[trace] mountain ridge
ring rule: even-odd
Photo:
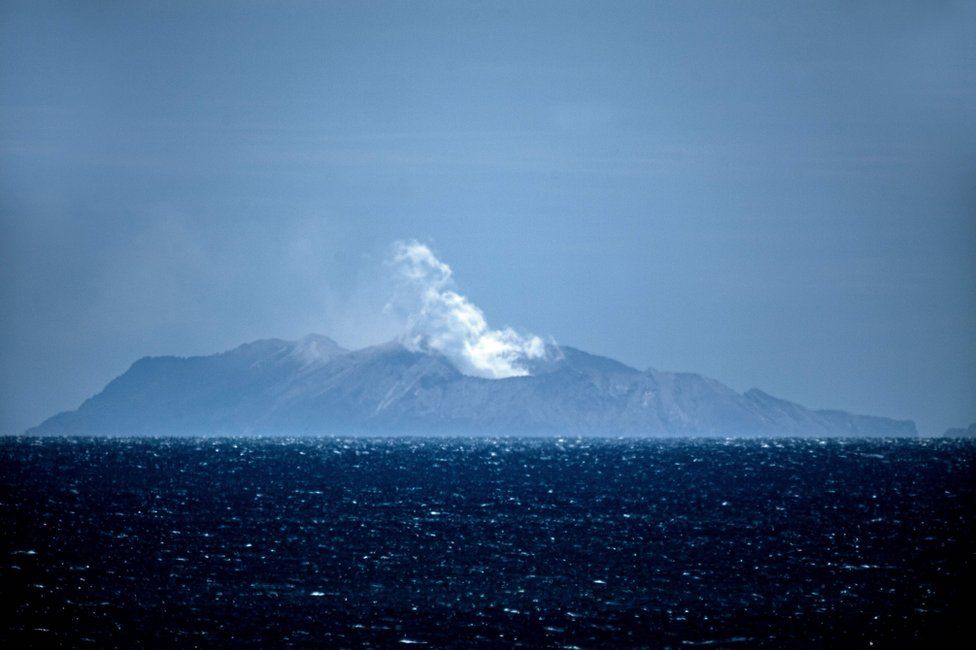
[[[716,380],[693,373],[639,370],[617,361],[568,346],[548,346],[545,358],[528,361],[529,375],[495,380],[464,375],[439,353],[410,350],[395,341],[351,351],[325,336],[312,334],[295,341],[265,338],[205,357],[143,357],[75,410],[59,413],[25,432],[29,435],[344,435],[366,434],[679,436],[918,436],[914,422],[828,410],[812,410],[753,388],[741,394]]]
[[[945,438],[976,438],[976,421],[967,427],[955,427],[947,429],[941,436]]]

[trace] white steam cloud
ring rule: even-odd
[[[452,270],[447,264],[439,260],[427,246],[414,240],[395,242],[391,262],[397,273],[399,293],[389,306],[406,314],[407,328],[400,341],[409,349],[440,352],[464,374],[488,378],[500,378],[529,375],[524,361],[546,357],[546,344],[540,337],[520,334],[510,328],[490,329],[483,312],[466,298],[452,289]]]

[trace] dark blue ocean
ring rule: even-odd
[[[651,440],[263,439],[0,439],[0,577],[5,605],[2,647],[280,646],[633,647],[921,647],[973,628],[964,620],[976,586],[976,444],[961,441]]]

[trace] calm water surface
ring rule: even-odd
[[[976,444],[960,441],[723,441],[363,439],[250,440],[246,439],[46,439],[0,438],[0,584],[8,606],[0,637],[5,647],[62,645],[99,647],[239,645],[392,646],[419,645],[565,647],[919,646],[962,630],[962,604],[975,595]]]

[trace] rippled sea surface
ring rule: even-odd
[[[70,646],[314,645],[331,647],[409,645],[580,647],[918,646],[962,629],[961,606],[975,594],[976,444],[959,441],[727,441],[351,439],[0,439],[0,576],[6,612],[0,639],[6,647],[59,644]]]

